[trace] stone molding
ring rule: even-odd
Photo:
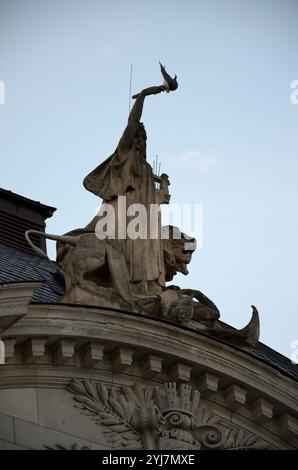
[[[110,309],[88,308],[83,306],[27,304],[26,314],[6,330],[3,338],[6,348],[6,365],[0,367],[0,388],[31,387],[65,388],[71,377],[80,381],[83,373],[85,378],[114,383],[118,386],[131,386],[132,377],[137,382],[160,386],[170,381],[190,385],[199,389],[202,399],[208,400],[215,408],[224,410],[225,417],[229,412],[235,422],[246,423],[243,429],[257,429],[272,436],[274,443],[278,439],[295,446],[297,442],[297,383],[249,354],[192,329],[148,317],[128,314]]]
[[[74,354],[80,355],[80,349],[90,343],[101,349],[108,356],[111,351],[116,351],[119,347],[132,350],[132,356],[129,360],[132,365],[147,356],[158,358],[167,379],[173,379],[167,375],[172,370],[176,368],[176,375],[180,367],[169,367],[178,362],[192,368],[190,374],[193,378],[200,377],[202,373],[207,372],[211,374],[229,377],[230,382],[258,392],[264,399],[282,402],[286,406],[297,411],[297,389],[296,382],[248,353],[237,350],[237,355],[234,348],[196,331],[146,317],[126,314],[111,310],[62,305],[38,305],[30,304],[27,315],[7,330],[3,336],[3,340],[10,343],[10,355],[13,340],[16,347],[22,349],[22,343],[31,338],[43,338],[48,355],[55,348],[52,344],[68,339],[75,340]],[[111,362],[117,361],[117,354],[114,354]],[[148,361],[146,367],[150,369],[152,362]],[[126,366],[130,367],[128,363],[126,358]],[[51,361],[54,366],[56,361]],[[179,376],[183,381],[183,375]]]
[[[18,282],[16,283],[0,284],[0,335],[2,334],[12,325],[27,314],[28,306],[32,299],[34,293],[38,288],[42,286],[42,282]]]

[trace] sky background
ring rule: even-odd
[[[56,207],[57,211],[47,224],[47,232],[60,234],[87,224],[94,216],[99,200],[82,187],[82,178],[114,151],[127,121],[130,67],[133,63],[133,94],[144,87],[161,84],[158,60],[166,64],[169,71],[178,75],[179,87],[177,92],[150,97],[145,104],[143,118],[148,134],[147,158],[151,162],[158,153],[163,169],[170,177],[172,202],[204,204],[204,230],[202,247],[194,254],[188,277],[177,275],[173,284],[201,290],[218,305],[222,320],[240,329],[250,320],[252,303],[258,307],[261,321],[261,341],[288,356],[292,353],[291,342],[298,339],[298,314],[297,297],[298,275],[298,220],[297,216],[298,194],[298,105],[290,104],[291,82],[298,79],[298,2],[294,0],[186,0],[143,1],[59,0],[44,1],[0,0],[0,79],[6,84],[6,105],[0,105],[0,123],[1,187]],[[55,250],[52,244],[48,250],[53,258]]]

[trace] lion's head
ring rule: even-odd
[[[195,238],[189,237],[174,226],[166,226],[162,227],[163,249],[163,253],[165,269],[165,281],[171,281],[178,271],[185,275],[188,274],[187,264],[191,261],[192,255],[196,248],[196,242]]]

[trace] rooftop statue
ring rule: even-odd
[[[169,202],[168,185],[168,178],[165,174],[158,178],[153,173],[152,166],[147,162],[146,143],[147,137],[145,128],[141,120],[145,97],[165,91],[167,87],[163,85],[144,89],[136,95],[135,102],[129,116],[127,125],[114,153],[87,176],[84,180],[85,188],[103,199],[103,203],[113,206],[116,217],[116,232],[119,232],[119,224],[121,224],[123,214],[119,214],[119,196],[126,197],[126,207],[131,208],[135,204],[143,205],[147,215],[147,229],[144,238],[132,239],[128,237],[124,239],[117,239],[123,251],[129,271],[129,275],[133,292],[140,294],[149,294],[161,292],[165,284],[160,223],[158,223],[156,238],[148,236],[153,227],[149,216],[151,206]],[[87,226],[87,230],[94,231],[99,218],[97,217]],[[126,232],[129,217],[125,217],[125,222],[124,232]],[[163,183],[162,188],[155,188],[160,179]]]
[[[195,239],[183,233],[175,226],[162,227],[160,211],[160,204],[168,204],[170,199],[168,174],[156,175],[147,159],[146,145],[147,137],[145,127],[141,120],[145,98],[165,92],[172,92],[178,88],[177,76],[171,77],[167,72],[164,66],[160,63],[162,75],[165,81],[162,85],[146,88],[133,96],[135,102],[129,115],[128,122],[115,150],[107,159],[86,176],[83,183],[86,189],[102,199],[102,206],[98,215],[84,228],[74,230],[63,236],[44,234],[40,235],[57,241],[57,264],[63,274],[66,285],[66,292],[62,302],[87,304],[104,307],[114,307],[162,318],[173,322],[187,324],[228,341],[246,347],[253,345],[259,338],[259,321],[257,309],[253,308],[253,315],[249,324],[242,330],[227,328],[218,322],[220,314],[214,303],[198,290],[190,289],[181,289],[176,286],[165,286],[179,272],[188,275],[188,265],[196,246]],[[47,256],[31,242],[30,237],[36,231],[26,232],[27,241],[40,256]]]

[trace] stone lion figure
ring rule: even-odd
[[[62,273],[65,281],[66,293],[60,301],[70,303],[78,303],[99,306],[110,306],[123,308],[134,310],[134,302],[129,280],[129,275],[123,254],[116,240],[108,238],[103,240],[98,238],[94,231],[87,231],[84,229],[76,229],[62,236],[47,234],[31,230],[26,233],[27,240],[36,253],[42,257],[47,258],[46,254],[32,243],[29,235],[34,233],[49,239],[57,241],[57,255],[56,264]]]
[[[181,289],[177,286],[168,286],[160,296],[161,302],[161,311],[163,317],[181,323],[186,323],[192,319],[197,321],[206,320],[216,321],[219,317],[219,311],[213,302],[200,291],[191,289]],[[185,275],[189,274],[187,267],[197,246],[195,238],[191,237],[180,231],[179,227],[171,226],[166,226],[162,228],[164,262],[165,268],[165,279],[167,282],[173,280],[174,276],[179,272]]]
[[[196,239],[187,235],[180,231],[178,227],[172,226],[162,226],[163,254],[165,269],[165,279],[167,282],[173,280],[174,276],[179,272],[185,275],[189,274],[188,273],[187,265],[191,262],[192,255],[196,248]]]
[[[205,296],[201,292],[193,290],[183,290],[176,286],[167,287],[164,285],[159,294],[144,296],[134,295],[131,287],[128,270],[123,253],[117,240],[108,238],[99,239],[93,231],[86,231],[86,229],[76,229],[62,236],[39,233],[39,235],[57,241],[57,258],[56,262],[63,274],[67,291],[61,301],[71,303],[79,303],[100,306],[113,306],[141,312],[178,322],[185,323],[192,319],[199,321],[203,319],[214,320],[218,319],[219,313],[215,305]],[[176,226],[167,226],[162,228],[165,281],[171,281],[178,272],[188,274],[187,265],[191,260],[192,254],[196,247],[196,240],[181,232]],[[26,237],[34,250],[40,255],[46,257],[46,254],[32,244],[28,235],[35,231],[29,231]]]

